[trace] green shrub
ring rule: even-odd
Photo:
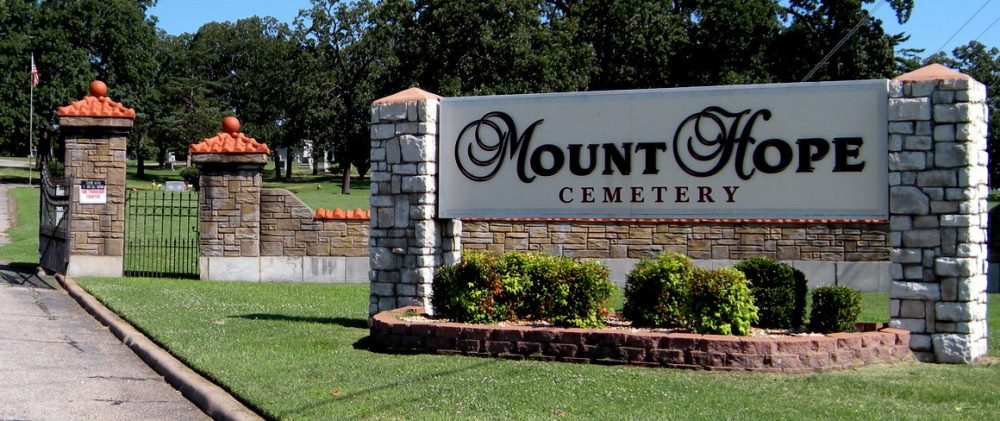
[[[627,276],[624,292],[625,300],[621,315],[638,326],[685,326],[684,316],[688,299],[688,292],[691,275],[694,267],[691,261],[687,256],[677,253],[662,255],[655,258],[641,260]]]
[[[807,304],[806,298],[808,291],[808,282],[806,276],[802,271],[793,268],[795,305],[792,316],[792,321],[796,328],[801,327],[804,323]]]
[[[190,184],[196,191],[200,189],[199,181],[200,175],[200,171],[196,168],[192,166],[187,166],[180,170],[179,174],[186,184]]]
[[[805,280],[804,274],[798,282],[793,267],[764,257],[753,257],[742,260],[736,264],[734,268],[744,273],[749,282],[755,305],[759,308],[759,320],[755,326],[766,328],[798,328],[802,326],[805,306],[805,298],[806,290],[801,285]]]
[[[546,319],[558,326],[593,327],[603,326],[603,321],[607,313],[606,308],[614,286],[610,281],[607,268],[597,261],[577,261],[567,258],[536,254],[532,254],[526,271],[531,283],[522,301],[526,318]]]
[[[518,320],[548,320],[559,326],[592,327],[602,326],[608,300],[613,288],[606,268],[599,263],[591,261],[578,262],[568,258],[550,256],[542,254],[513,252],[499,256],[470,252],[464,254],[462,261],[456,265],[440,267],[435,273],[431,302],[438,314],[460,322],[483,323]]]
[[[692,330],[697,333],[733,335],[747,335],[751,326],[758,318],[757,311],[746,278],[743,273],[734,269],[726,268],[711,270],[695,268],[692,273],[690,285],[690,298],[687,317]]]
[[[502,301],[502,277],[497,271],[496,256],[479,253],[466,253],[460,264],[440,267],[436,272],[433,280],[431,301],[436,313],[453,319],[459,322],[480,323],[491,323],[510,319],[513,315]]]
[[[858,291],[848,287],[832,286],[815,288],[812,293],[812,306],[809,327],[812,332],[825,333],[847,331],[854,328],[862,307],[862,296]]]

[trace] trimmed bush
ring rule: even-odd
[[[578,262],[568,258],[548,256],[543,254],[512,252],[499,256],[470,252],[464,254],[462,261],[455,265],[441,267],[435,272],[431,301],[437,313],[459,322],[480,323],[520,320],[547,320],[558,326],[591,327],[602,327],[607,304],[613,288],[606,268],[598,262],[588,261]]]
[[[692,273],[690,285],[690,298],[687,317],[692,330],[697,333],[732,335],[747,335],[752,324],[758,320],[757,309],[746,278],[742,272],[728,268],[710,270],[695,268]]]
[[[862,298],[860,292],[849,287],[835,286],[815,288],[812,293],[812,306],[809,327],[811,331],[818,333],[827,333],[853,330],[862,307]]]
[[[685,326],[685,316],[690,279],[694,268],[690,259],[683,254],[664,254],[654,258],[642,259],[627,276],[624,292],[625,300],[622,311],[623,316],[637,326]]]
[[[805,278],[802,274],[800,281],[796,279],[795,270],[790,266],[764,257],[752,257],[740,261],[733,267],[744,273],[749,282],[755,305],[759,308],[759,320],[755,326],[766,328],[794,329],[802,326],[805,307],[805,298],[806,290],[804,286]]]
[[[192,166],[187,166],[180,170],[179,174],[186,184],[190,184],[197,192],[200,188],[200,173],[198,169]]]
[[[806,276],[802,271],[793,268],[795,306],[792,315],[792,321],[796,328],[803,326],[805,319],[807,303],[806,298],[808,291],[808,282]]]
[[[436,312],[459,322],[478,323],[492,323],[513,318],[513,314],[505,304],[502,296],[504,292],[502,275],[497,271],[497,257],[480,253],[466,253],[460,264],[440,267],[435,273],[432,288],[431,302]]]

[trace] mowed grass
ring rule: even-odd
[[[351,185],[350,194],[341,194],[341,178],[340,174],[321,173],[315,176],[311,174],[311,170],[294,165],[292,181],[274,180],[273,163],[268,163],[263,170],[263,188],[279,188],[288,190],[315,211],[320,208],[329,209],[340,208],[350,210],[358,208],[369,210],[370,183],[367,178],[361,178],[356,175],[351,178]],[[164,170],[146,167],[144,177],[140,179],[135,174],[137,169],[133,166],[128,168],[127,177],[127,187],[131,189],[143,190],[156,189],[155,185],[161,185],[168,181],[182,181],[179,171],[182,167],[175,170]]]
[[[9,243],[5,245],[0,245],[0,261],[36,265],[38,260],[39,199],[39,188],[17,187],[9,190],[15,200],[17,217],[17,223],[12,225],[7,231]]]
[[[455,356],[381,354],[367,350],[368,285],[246,284],[154,279],[80,279],[85,288],[197,370],[208,375],[270,419],[442,419],[992,419],[1000,410],[1000,366],[991,360],[970,366],[911,363],[870,367],[851,371],[796,375],[709,372],[503,360]],[[882,294],[866,295],[866,314],[883,321],[887,305]],[[992,337],[1000,336],[997,306],[990,307]]]

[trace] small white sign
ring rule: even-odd
[[[82,180],[80,183],[80,188],[79,203],[84,204],[107,204],[107,191],[105,181],[101,180]]]
[[[449,218],[600,218],[789,219],[888,219],[887,80],[758,85],[576,93],[447,98],[442,100],[440,117],[439,182],[440,217]]]

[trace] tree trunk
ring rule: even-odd
[[[136,178],[141,179],[145,177],[144,167],[145,157],[145,149],[143,143],[143,137],[139,133],[137,141],[136,155],[137,161]]]
[[[350,162],[342,165],[342,187],[341,194],[348,195],[350,194],[351,168]]]
[[[274,169],[275,173],[274,178],[276,180],[282,180],[282,163],[281,158],[279,153],[275,149],[274,156]]]
[[[285,173],[285,181],[291,181],[292,177],[293,157],[293,148],[288,147],[286,152]]]

